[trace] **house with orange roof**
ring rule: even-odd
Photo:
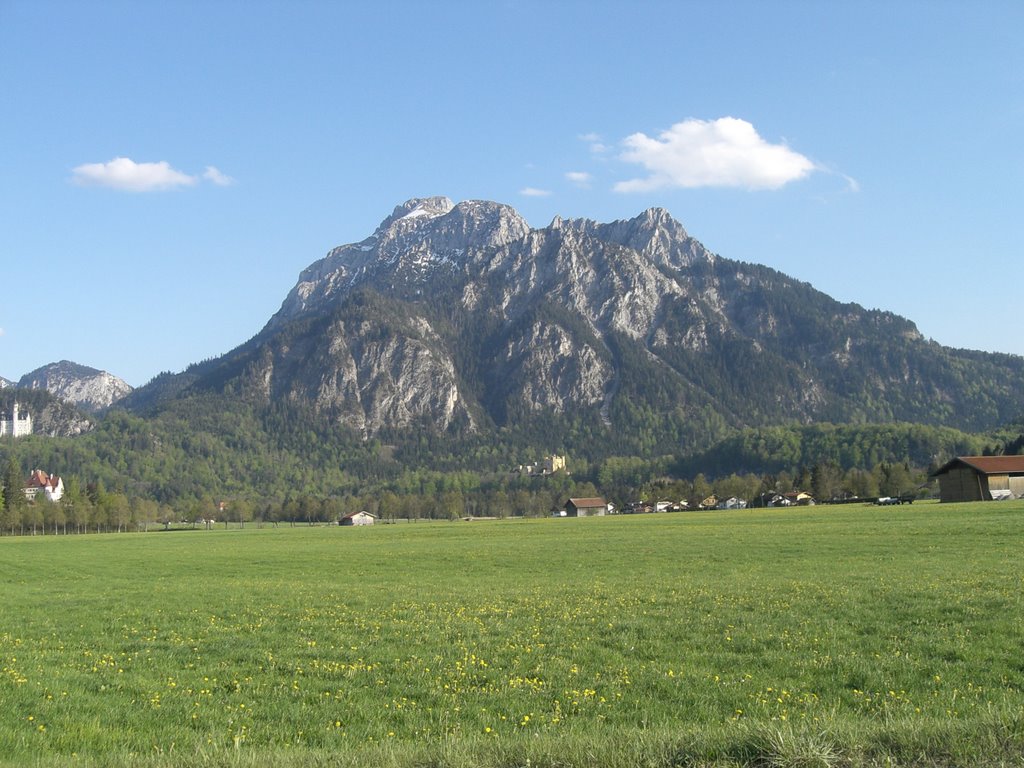
[[[49,474],[37,468],[31,473],[24,491],[26,498],[30,500],[35,500],[39,493],[43,493],[47,501],[56,502],[62,498],[64,490],[63,480],[58,476]]]

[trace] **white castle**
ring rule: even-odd
[[[0,420],[0,437],[5,436],[19,437],[32,434],[33,427],[31,414],[27,413],[23,415],[19,414],[18,403],[15,401],[12,407],[11,419],[7,419],[5,414]]]

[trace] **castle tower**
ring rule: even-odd
[[[16,436],[31,435],[33,430],[32,414],[26,412],[23,417],[19,419],[16,411],[15,416],[15,422],[20,426],[15,428],[17,431]],[[15,408],[18,406],[15,402]]]
[[[0,436],[9,435],[15,438],[32,434],[32,421],[31,414],[26,413],[22,416],[19,412],[19,408],[16,400],[12,407],[11,419],[9,421],[5,418],[0,419]]]

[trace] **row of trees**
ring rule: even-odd
[[[735,473],[711,479],[700,473],[693,480],[649,475],[664,462],[614,459],[596,469],[597,476],[605,481],[600,485],[562,473],[542,478],[480,477],[469,491],[454,487],[439,491],[433,481],[426,487],[411,487],[407,481],[359,494],[320,497],[310,494],[291,494],[279,499],[255,499],[243,495],[221,500],[209,496],[173,505],[118,490],[108,491],[101,482],[82,485],[73,477],[66,480],[64,497],[51,504],[41,496],[30,502],[20,490],[22,473],[16,464],[9,460],[4,475],[2,507],[0,511],[0,534],[117,532],[186,525],[193,527],[332,523],[351,513],[366,509],[384,522],[399,520],[452,520],[464,517],[542,517],[563,506],[569,496],[589,497],[604,495],[620,509],[634,501],[687,500],[693,508],[709,496],[742,498],[752,502],[766,492],[808,491],[820,501],[851,496],[866,498],[923,492],[928,474],[905,463],[880,463],[870,470],[852,469],[844,471],[829,461],[792,473],[785,471],[774,474]]]
[[[546,515],[573,496],[604,496],[621,508],[632,501],[687,500],[693,505],[711,495],[752,500],[769,491],[806,490],[821,501],[849,495],[865,498],[914,492],[927,482],[927,470],[954,455],[1024,450],[1020,429],[984,436],[913,424],[780,426],[740,431],[703,453],[683,455],[678,445],[665,444],[665,454],[659,455],[659,433],[643,437],[644,453],[607,456],[611,449],[589,424],[551,421],[539,432],[526,419],[496,435],[444,435],[424,428],[368,440],[286,402],[255,409],[241,399],[210,394],[170,405],[151,419],[121,412],[106,413],[95,431],[72,438],[33,436],[0,442],[0,468],[4,469],[0,533],[122,531],[180,524],[270,524],[332,521],[362,508],[384,519],[448,519],[466,516]],[[60,505],[32,504],[23,498],[23,480],[34,466],[63,475],[67,490]],[[572,474],[530,479],[509,473],[511,467],[537,458],[536,445],[569,455]],[[574,433],[586,435],[590,452],[556,441]],[[636,406],[639,423],[667,425],[664,417]],[[712,435],[724,425],[708,423],[699,427]]]
[[[169,506],[141,496],[130,497],[121,491],[107,492],[101,483],[89,485],[84,490],[73,476],[66,479],[64,495],[59,501],[51,502],[40,493],[33,499],[27,498],[24,492],[24,476],[19,466],[11,459],[5,464],[2,486],[2,502],[0,506],[0,534],[79,533],[129,530],[136,527],[142,531],[159,521],[169,521],[176,518],[176,514]]]
[[[721,499],[735,497],[752,502],[766,494],[800,490],[807,492],[820,502],[843,500],[852,498],[871,499],[883,496],[928,495],[932,490],[928,483],[928,473],[905,462],[883,462],[870,469],[853,468],[845,471],[833,462],[823,462],[791,472],[783,470],[775,474],[734,473],[711,480],[701,473],[691,480],[662,478],[642,484],[635,492],[635,497],[645,501],[668,500],[674,501],[687,500],[693,507],[712,495]]]
[[[215,493],[229,499],[248,498],[254,505],[271,498],[277,503],[315,487],[319,498],[336,498],[389,491],[402,495],[434,496],[454,490],[468,496],[491,490],[518,491],[517,481],[503,475],[513,466],[536,459],[539,453],[551,451],[572,456],[573,481],[592,482],[608,494],[633,500],[645,484],[657,478],[727,477],[731,474],[799,474],[801,467],[836,464],[844,474],[856,468],[876,475],[876,467],[906,462],[921,469],[958,455],[976,454],[1012,445],[1020,430],[978,437],[946,428],[910,424],[794,425],[741,430],[700,453],[686,448],[680,423],[704,436],[703,444],[725,429],[724,423],[695,420],[693,409],[665,414],[651,410],[631,394],[638,383],[626,376],[618,406],[631,412],[613,414],[613,423],[639,424],[630,439],[600,423],[554,415],[524,415],[496,432],[446,434],[419,426],[367,439],[333,420],[286,401],[256,406],[239,395],[199,394],[165,404],[163,411],[145,418],[126,412],[105,413],[94,431],[74,437],[34,437],[0,441],[0,463],[12,456],[25,471],[36,466],[125,493],[182,509]],[[657,377],[645,381],[645,386],[657,386]]]

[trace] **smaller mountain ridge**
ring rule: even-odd
[[[11,387],[15,386],[14,382],[7,379],[1,376],[0,377],[0,389]]]
[[[41,389],[46,390],[61,400],[75,405],[83,410],[94,413],[102,411],[132,392],[133,388],[126,382],[110,373],[66,360],[62,360],[41,367],[23,376],[17,383],[17,387],[27,389]]]

